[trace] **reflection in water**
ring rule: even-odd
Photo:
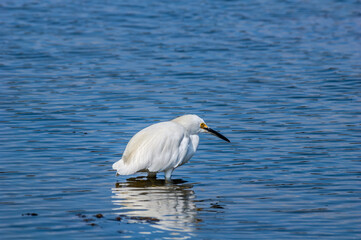
[[[180,180],[173,180],[173,184],[168,184],[163,180],[151,179],[147,180],[136,178],[131,178],[123,183],[116,183],[116,187],[112,189],[113,195],[113,203],[118,207],[113,209],[118,214],[124,214],[130,217],[151,218],[157,220],[153,226],[163,230],[188,232],[192,232],[194,228],[194,224],[199,221],[196,217],[197,208],[194,202],[194,193],[190,184],[186,184]]]

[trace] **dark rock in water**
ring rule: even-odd
[[[103,218],[104,216],[100,213],[93,216],[97,217],[95,218]]]
[[[217,203],[213,204],[212,202],[211,204],[211,208],[224,209],[224,207],[223,207]]]
[[[134,216],[129,218],[133,220],[145,221],[149,223],[159,222],[160,220],[156,218],[152,217],[140,217]]]
[[[114,219],[117,221],[121,221],[122,219],[128,217],[125,215],[119,215]]]
[[[26,214],[22,214],[22,216],[38,216],[38,214],[36,213],[24,213]]]
[[[94,219],[90,218],[86,218],[82,220],[85,222],[89,222],[94,221]]]

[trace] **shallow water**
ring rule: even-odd
[[[111,1],[55,1],[4,1],[0,3],[0,92],[0,122],[2,131],[0,145],[0,192],[0,229],[4,239],[35,238],[81,238],[104,239],[125,238],[228,239],[361,239],[361,227],[361,63],[361,3],[357,1],[202,1],[151,2],[147,1],[124,1],[115,3]],[[110,166],[120,158],[127,142],[133,134],[152,123],[168,120],[186,113],[195,113],[204,118],[209,126],[221,132],[231,140],[231,145],[210,135],[202,135],[199,149],[190,162],[174,171],[174,184],[165,184],[161,173],[157,180],[149,181],[141,176],[116,177]]]

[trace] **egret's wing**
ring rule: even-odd
[[[181,154],[186,154],[186,135],[185,128],[176,123],[170,122],[164,122],[162,123],[154,124],[138,132],[129,142],[125,150],[122,158],[124,165],[136,171],[146,170],[147,169],[152,172],[158,172],[163,171],[172,166],[176,166]]]
[[[199,142],[199,138],[198,135],[192,135],[187,138],[187,141],[182,142],[182,145],[184,142],[184,146],[180,149],[184,149],[184,152],[182,152],[179,154],[180,156],[179,160],[176,166],[174,167],[178,167],[188,162],[192,156],[193,156],[196,151]]]

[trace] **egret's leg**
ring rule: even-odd
[[[158,173],[155,172],[148,172],[148,174],[147,178],[156,178],[156,174]]]
[[[164,172],[165,176],[165,180],[167,181],[171,181],[171,176],[174,169],[169,169]]]

